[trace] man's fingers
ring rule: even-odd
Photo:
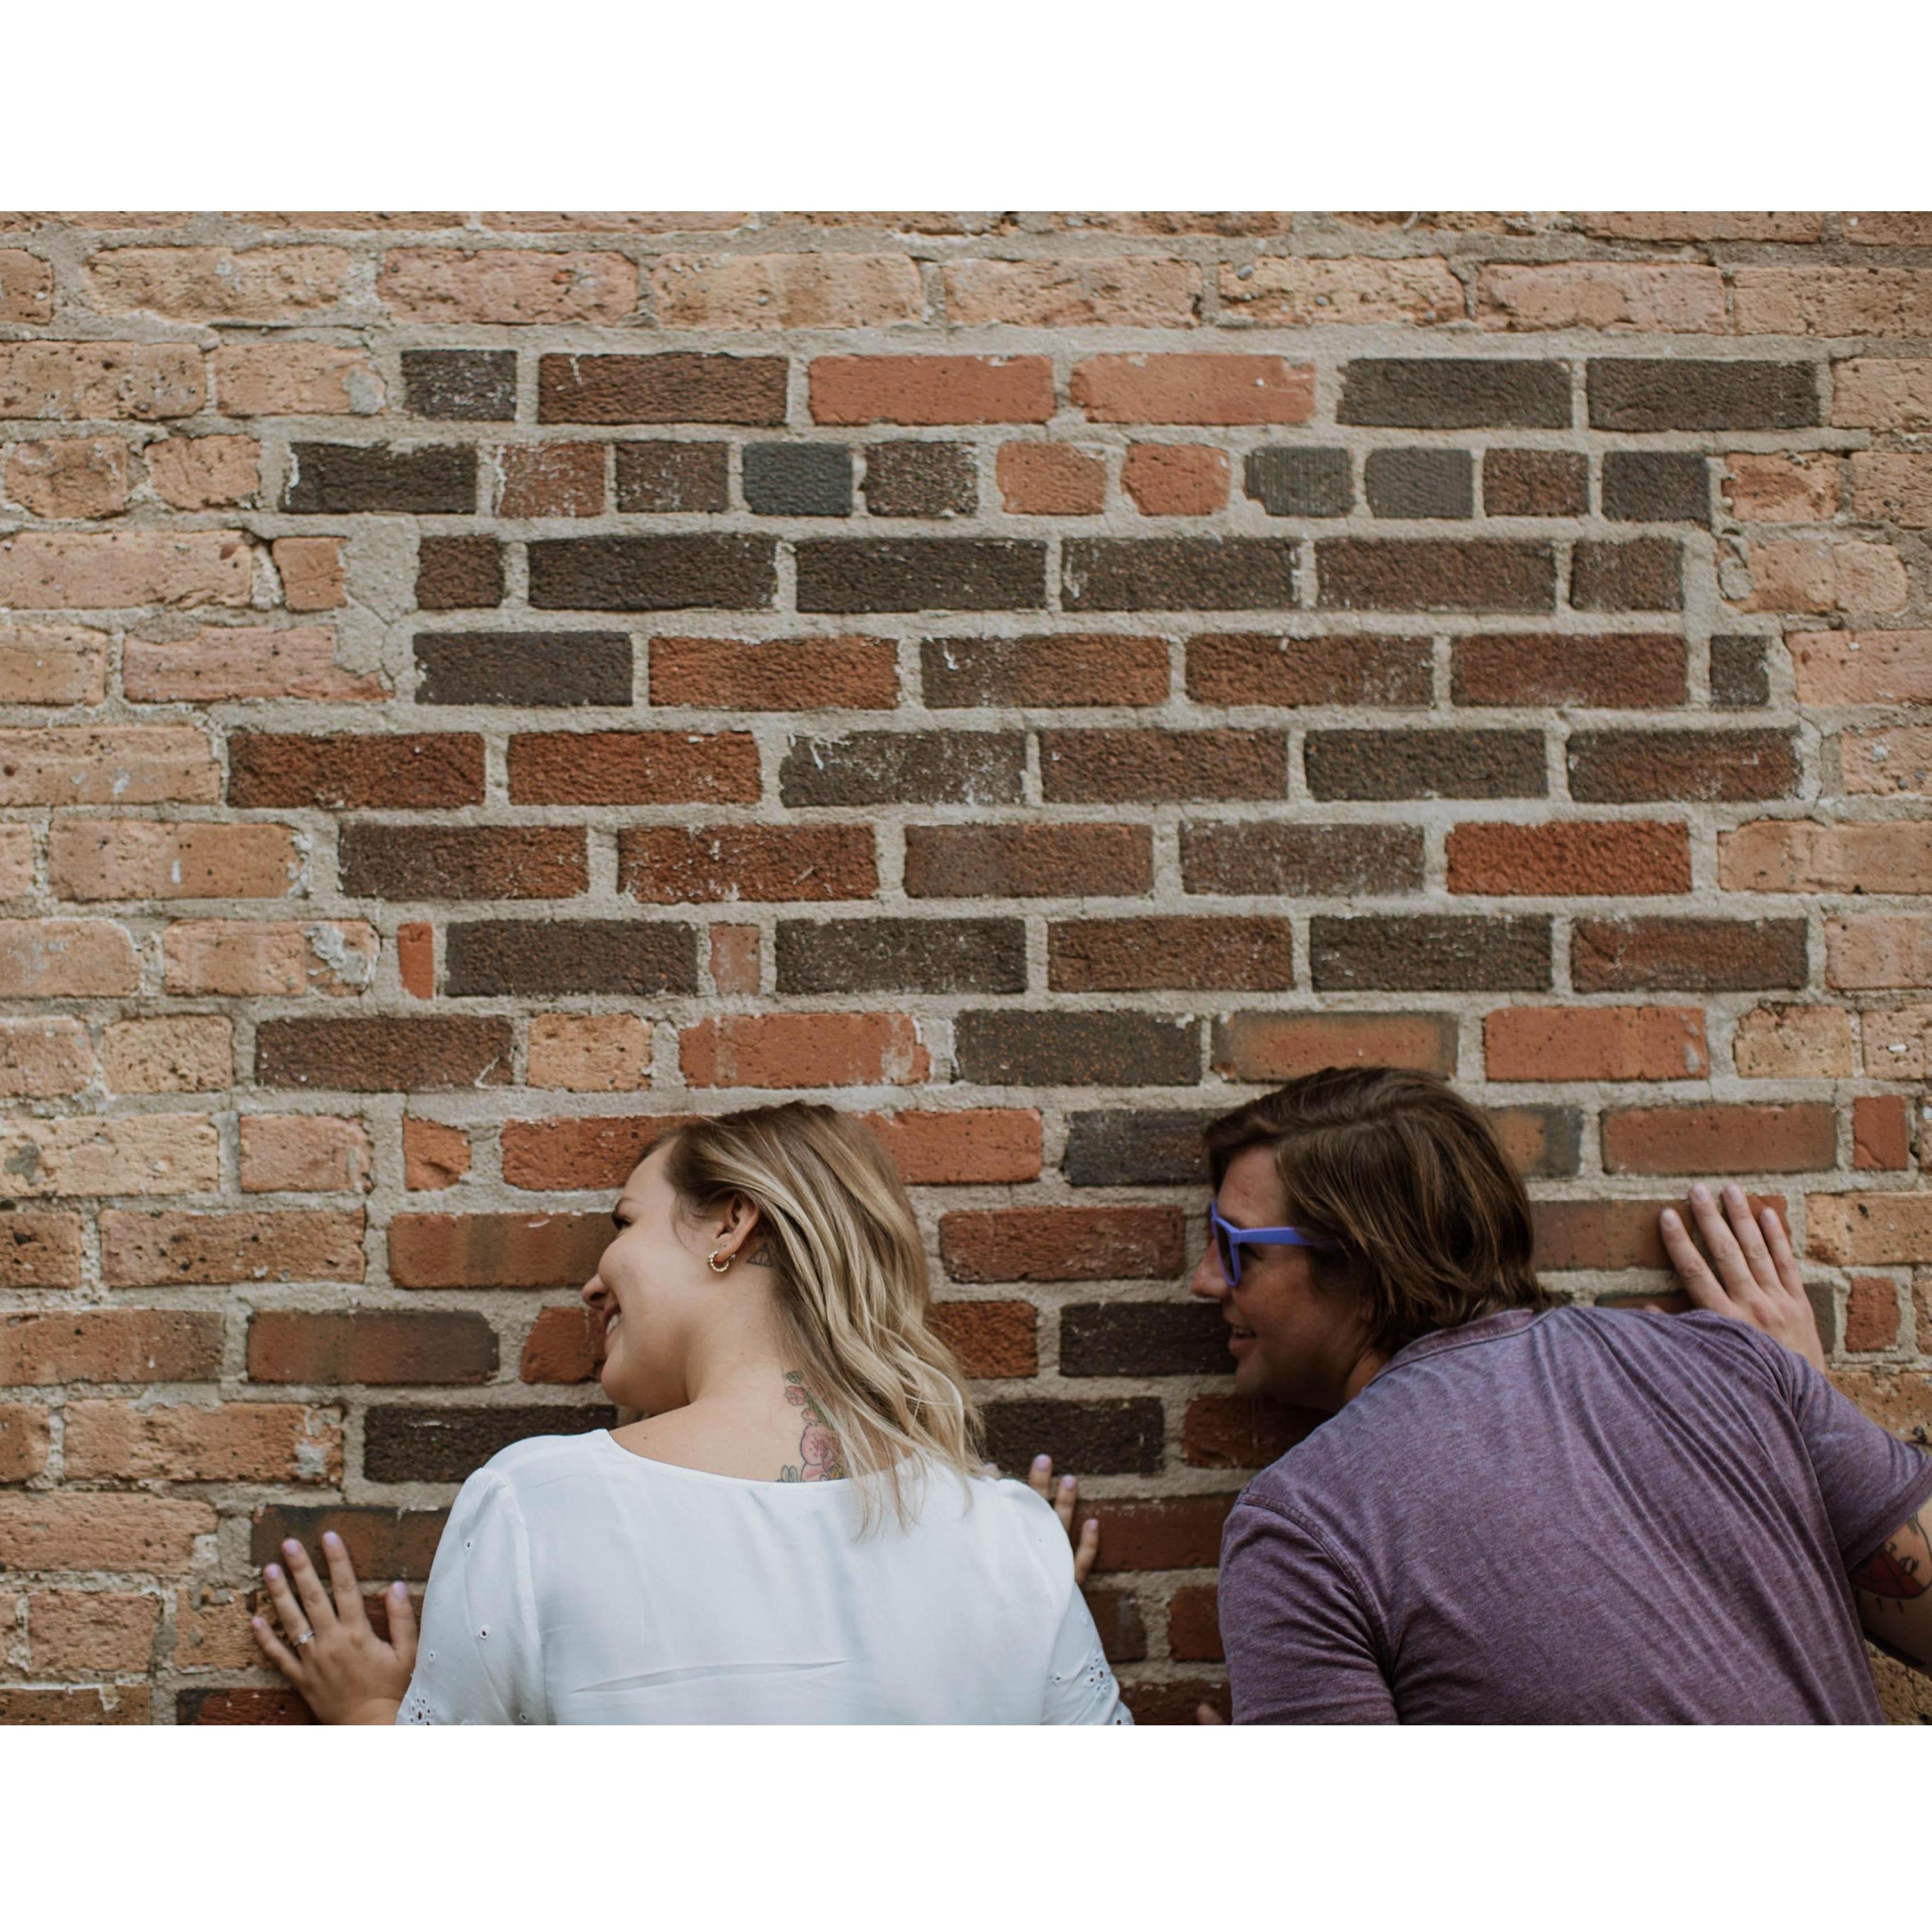
[[[1724,1210],[1744,1260],[1758,1288],[1768,1294],[1775,1294],[1782,1284],[1743,1189],[1732,1183],[1722,1191]]]
[[[298,1683],[302,1672],[296,1654],[277,1637],[266,1618],[257,1615],[251,1619],[251,1628],[256,1642],[273,1664],[292,1683]]]
[[[319,1630],[334,1622],[334,1610],[321,1580],[302,1544],[291,1538],[283,1545],[290,1576],[310,1624]]]
[[[1783,1221],[1774,1209],[1767,1208],[1762,1212],[1761,1222],[1767,1248],[1779,1279],[1788,1292],[1796,1297],[1804,1298],[1805,1292],[1802,1274]]]
[[[399,1581],[392,1586],[387,1596],[390,1643],[403,1667],[413,1673],[418,1646],[417,1623],[414,1609],[406,1586]]]
[[[367,1624],[367,1618],[353,1566],[342,1539],[332,1531],[325,1534],[322,1544],[334,1593],[334,1606],[338,1618],[345,1627],[353,1630]]]
[[[1094,1568],[1099,1552],[1100,1540],[1100,1525],[1097,1517],[1089,1517],[1081,1527],[1074,1557],[1074,1575],[1076,1586],[1083,1585]]]
[[[1699,1183],[1690,1190],[1690,1208],[1719,1281],[1733,1298],[1749,1294],[1755,1286],[1748,1266],[1718,1204],[1703,1184]]]
[[[1028,1481],[1030,1486],[1044,1499],[1052,1501],[1052,1462],[1050,1455],[1042,1454],[1034,1456],[1028,1472]]]
[[[1700,1307],[1723,1312],[1729,1311],[1729,1298],[1699,1252],[1683,1220],[1674,1209],[1665,1208],[1659,1216],[1660,1232],[1667,1256],[1692,1300]]]

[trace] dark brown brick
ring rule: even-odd
[[[1766,640],[1746,636],[1725,636],[1711,638],[1709,676],[1711,704],[1714,706],[1737,709],[1762,707],[1768,704],[1770,695]]]
[[[506,422],[515,419],[518,359],[514,350],[405,350],[400,358],[407,412],[432,419]]]
[[[1624,802],[1666,800],[1731,802],[1795,796],[1801,775],[1792,737],[1786,733],[1768,730],[1606,731],[1574,734],[1568,742],[1569,789],[1573,800],[1592,802]]]
[[[538,422],[544,423],[722,423],[763,426],[782,424],[785,419],[788,364],[784,358],[674,352],[642,356],[545,355],[538,364]]]
[[[463,1288],[547,1289],[580,1286],[593,1273],[614,1234],[608,1213],[520,1214],[405,1214],[394,1217],[388,1230],[390,1279],[399,1287],[417,1289]]]
[[[968,1011],[955,1021],[956,1056],[961,1078],[976,1084],[1026,1086],[1192,1086],[1200,1076],[1200,1030],[1198,1022],[1141,1013],[998,1011]]]
[[[1082,1594],[1106,1656],[1111,1664],[1144,1660],[1148,1653],[1148,1640],[1144,1620],[1133,1598],[1122,1592],[1084,1588]]]
[[[426,1580],[447,1514],[440,1510],[399,1509],[340,1505],[303,1507],[276,1505],[256,1510],[251,1525],[250,1562],[255,1566],[285,1561],[280,1545],[288,1538],[299,1540],[316,1561],[324,1534],[332,1531],[341,1538],[358,1578]]]
[[[1019,733],[958,731],[944,733],[859,732],[833,740],[801,738],[790,746],[780,770],[781,796],[785,806],[861,806],[896,803],[984,805],[1016,803],[1022,799],[1025,758],[1025,738]]]
[[[1708,527],[1712,518],[1708,459],[1697,452],[1612,451],[1603,457],[1602,504],[1604,515],[1610,520],[1628,522],[1688,522]]]
[[[1210,1173],[1202,1136],[1215,1111],[1135,1109],[1078,1112],[1070,1117],[1063,1170],[1069,1184],[1076,1186],[1192,1186],[1205,1184]]]
[[[776,946],[776,988],[781,994],[879,992],[1010,993],[1026,990],[1024,924],[1018,920],[899,918],[824,921],[783,920],[778,924]]]
[[[1309,519],[1346,516],[1353,506],[1353,481],[1350,454],[1346,449],[1279,446],[1250,450],[1244,460],[1244,493],[1261,504],[1268,515]]]
[[[619,889],[654,904],[710,903],[740,900],[752,902],[870,898],[877,891],[874,832],[869,826],[820,825],[776,826],[740,824],[695,828],[670,826],[632,828],[619,834]]]
[[[748,733],[610,732],[519,734],[511,740],[507,758],[510,798],[517,804],[745,804],[757,802],[761,791],[757,742]]]
[[[940,1216],[938,1232],[940,1256],[950,1279],[964,1283],[1083,1281],[1135,1279],[1172,1280],[1184,1268],[1184,1217],[1178,1207],[1023,1208],[952,1212]]]
[[[1419,827],[1377,825],[1313,825],[1281,823],[1190,824],[1180,827],[1180,850],[1184,886],[1189,893],[1274,894],[1293,897],[1393,894],[1419,891],[1423,885],[1424,836]]]
[[[1566,517],[1584,515],[1588,511],[1587,459],[1579,452],[1516,448],[1488,450],[1483,460],[1482,483],[1484,509],[1489,516]]]
[[[1683,358],[1661,360],[1618,358],[1592,359],[1587,365],[1588,418],[1593,428],[1631,431],[1784,429],[1816,425],[1822,421],[1816,375],[1811,364]]]
[[[1221,1375],[1232,1372],[1232,1362],[1227,1346],[1229,1330],[1217,1304],[1192,1300],[1075,1304],[1061,1308],[1060,1328],[1060,1370],[1070,1378],[1108,1376],[1144,1376]]]
[[[1286,919],[1142,916],[1055,922],[1048,928],[1048,986],[1054,991],[1074,992],[1125,992],[1176,988],[1228,991],[1288,990],[1294,985],[1292,928]]]
[[[1190,1467],[1258,1469],[1273,1463],[1326,1418],[1316,1412],[1249,1400],[1234,1394],[1197,1395],[1188,1402],[1183,1426],[1183,1457]]]
[[[905,830],[904,890],[914,898],[1118,896],[1148,892],[1153,886],[1152,832],[1147,826],[1004,824],[974,826],[908,826]]]
[[[728,475],[729,446],[720,442],[638,441],[620,442],[615,446],[617,510],[625,514],[722,513],[729,508]]]
[[[306,1703],[293,1689],[203,1688],[182,1690],[176,1694],[176,1721],[178,1726],[235,1726],[304,1725],[318,1722]]]
[[[528,545],[530,604],[536,608],[634,610],[764,608],[772,605],[776,592],[776,544],[770,538],[750,536],[688,535],[564,538],[533,542]]]
[[[418,542],[416,599],[418,608],[427,610],[493,608],[502,603],[506,589],[502,545],[490,537],[424,537]]]
[[[646,997],[667,992],[693,993],[698,989],[696,929],[684,925],[633,920],[514,920],[454,922],[447,927],[445,941],[445,991],[454,998],[499,994],[537,996],[570,993],[607,993]]]
[[[483,740],[472,734],[296,735],[238,731],[230,735],[228,802],[237,807],[313,807],[322,808],[430,809],[481,804],[484,793]]]
[[[1219,634],[1192,638],[1187,645],[1186,679],[1188,696],[1199,704],[1291,707],[1338,705],[1402,708],[1427,706],[1432,692],[1432,649],[1428,638],[1367,636],[1292,638],[1262,634]]]
[[[1174,1592],[1168,1606],[1168,1646],[1169,1655],[1178,1660],[1220,1662],[1225,1654],[1218,1623],[1217,1591],[1214,1585],[1190,1586]]]
[[[568,898],[588,890],[585,835],[580,827],[408,826],[352,822],[341,826],[339,847],[340,888],[351,896],[405,900]]]
[[[1588,636],[1544,634],[1478,635],[1452,640],[1451,695],[1454,704],[1469,706],[1577,706],[1618,710],[1658,708],[1682,704],[1687,698],[1686,646],[1682,637],[1666,634],[1629,633]]]
[[[1200,1722],[1197,1712],[1204,1704],[1214,1709],[1223,1724],[1232,1723],[1232,1690],[1225,1678],[1197,1678],[1144,1682],[1131,1677],[1120,1685],[1120,1696],[1139,1727],[1195,1726]]]
[[[1039,736],[1043,795],[1049,802],[1100,803],[1284,798],[1287,787],[1286,734],[1280,730],[1223,729],[1178,732],[1144,728],[1134,730],[1045,730]]]
[[[1337,420],[1342,424],[1448,430],[1488,426],[1564,429],[1571,422],[1570,375],[1568,365],[1552,362],[1406,358],[1354,360],[1346,365]]]
[[[850,449],[842,445],[815,442],[750,442],[740,449],[741,488],[746,508],[753,514],[802,517],[850,517],[853,507],[853,460]]]
[[[1408,519],[1466,519],[1474,514],[1474,457],[1468,451],[1426,448],[1374,449],[1366,456],[1364,468],[1365,490],[1371,513],[1379,518]]]
[[[1525,1106],[1484,1110],[1505,1155],[1526,1178],[1565,1177],[1576,1174],[1580,1164],[1582,1117],[1580,1109],[1570,1107]]]
[[[1319,540],[1316,548],[1319,604],[1322,608],[1418,611],[1541,612],[1554,608],[1555,566],[1552,549],[1546,543],[1493,540],[1370,540],[1339,538]]]
[[[600,632],[418,633],[413,649],[420,675],[415,701],[422,705],[484,705],[542,708],[586,705],[628,706],[632,695],[632,649],[628,634]]]
[[[1540,733],[1444,729],[1425,730],[1310,732],[1304,746],[1304,767],[1311,795],[1322,800],[1388,800],[1435,797],[1470,798],[1541,797],[1548,793],[1544,742]]]
[[[1666,538],[1639,538],[1621,542],[1581,541],[1573,549],[1570,600],[1574,608],[1585,610],[1670,610],[1683,608],[1682,547]]]
[[[871,445],[866,448],[863,491],[869,514],[874,517],[932,518],[973,515],[979,508],[976,454],[970,446],[952,442],[903,440]]]
[[[1069,610],[1282,610],[1295,605],[1294,573],[1299,546],[1292,538],[1175,538],[1144,539],[1088,538],[1066,541],[1063,548],[1063,602]]]
[[[1682,917],[1578,921],[1572,934],[1572,982],[1580,992],[1660,991],[1720,992],[1801,988],[1808,979],[1805,923],[1800,919],[1744,920]]]
[[[371,1093],[463,1090],[481,1084],[507,1084],[512,1076],[512,1028],[508,1018],[447,1016],[356,1019],[272,1019],[261,1022],[256,1034],[255,1079],[259,1086]]]
[[[294,514],[387,513],[472,514],[476,508],[477,452],[472,446],[388,447],[298,442],[291,446],[290,476],[280,508]]]
[[[1078,706],[1156,704],[1165,700],[1168,691],[1168,650],[1160,640],[1126,636],[1078,634],[1014,638],[952,638],[928,640],[922,644],[922,685],[928,708],[948,709],[983,706]]]
[[[364,1415],[363,1474],[370,1483],[461,1483],[502,1448],[530,1437],[579,1434],[616,1426],[619,1413],[610,1406],[409,1408],[373,1406]]]
[[[1087,1474],[1158,1474],[1162,1466],[1165,1426],[1162,1403],[1154,1396],[1095,1401],[1057,1400],[1037,1398],[997,1399],[984,1406],[987,1455],[1002,1468],[1024,1472],[1036,1454],[1048,1454],[1057,1468]]]
[[[250,1316],[248,1340],[248,1376],[256,1383],[318,1385],[482,1384],[494,1379],[500,1360],[496,1336],[485,1317],[472,1311],[428,1313],[362,1310],[349,1312],[261,1311]]]
[[[1360,989],[1470,991],[1547,990],[1550,985],[1550,924],[1544,916],[1410,916],[1360,918],[1317,917],[1311,922],[1310,949],[1312,984],[1319,991]]]
[[[828,538],[800,541],[795,546],[797,609],[806,612],[842,613],[1039,609],[1045,605],[1046,546],[1042,542],[1019,540],[913,537],[896,538]]]

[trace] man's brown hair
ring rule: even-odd
[[[1336,1250],[1308,1250],[1317,1285],[1352,1292],[1363,1299],[1373,1346],[1389,1354],[1420,1336],[1507,1308],[1555,1306],[1532,1268],[1533,1232],[1529,1200],[1484,1117],[1437,1077],[1420,1072],[1373,1066],[1324,1069],[1297,1079],[1210,1122],[1204,1136],[1216,1190],[1234,1156],[1252,1145],[1271,1148],[1294,1225],[1338,1244]]]

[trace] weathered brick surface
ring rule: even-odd
[[[993,1450],[1011,1467],[1045,1448],[1092,1480],[1107,1526],[1096,1616],[1142,1714],[1181,1719],[1221,1690],[1211,1580],[1226,1492],[1306,1425],[1230,1400],[1215,1313],[1181,1292],[1205,1178],[1199,1125],[1227,1102],[1321,1065],[1394,1062],[1452,1077],[1486,1111],[1536,1200],[1544,1265],[1586,1300],[1657,1300],[1663,1198],[1720,1172],[1783,1187],[1852,1394],[1890,1427],[1932,1427],[1932,1212],[1924,1208],[1918,1088],[1932,1072],[1932,226],[1911,214],[484,213],[0,217],[0,998],[2,1498],[8,1721],[293,1721],[305,1714],[260,1671],[244,1622],[259,1561],[282,1532],[338,1522],[372,1573],[424,1574],[454,1484],[502,1442],[601,1419],[595,1336],[572,1298],[607,1237],[598,1210],[653,1137],[692,1111],[814,1093],[861,1113],[910,1183],[941,1279],[934,1326],[989,1389]]]

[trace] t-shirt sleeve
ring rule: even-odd
[[[1932,1456],[1898,1440],[1867,1417],[1811,1364],[1787,1351],[1784,1352],[1790,1399],[1842,1558],[1848,1568],[1856,1567],[1932,1497]]]
[[[425,1593],[416,1666],[397,1719],[398,1724],[503,1724],[548,1722],[526,1533],[511,1484],[487,1467],[470,1476],[458,1496],[437,1549]]]
[[[1049,1664],[1048,1686],[1042,1722],[1058,1725],[1132,1725],[1132,1718],[1121,1700],[1091,1615],[1078,1588],[1072,1589],[1057,1634]]]
[[[1380,1666],[1375,1636],[1360,1598],[1338,1562],[1311,1532],[1274,1506],[1244,1498],[1231,1513],[1223,1534],[1218,1609],[1237,1724],[1387,1724],[1397,1721],[1393,1698]]]

